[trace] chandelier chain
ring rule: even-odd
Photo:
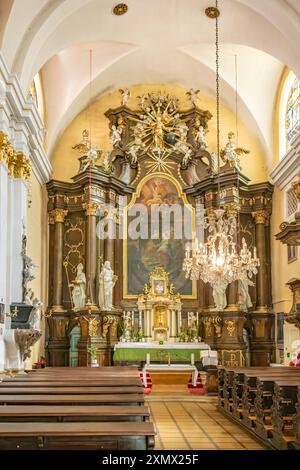
[[[220,193],[220,176],[219,178],[220,172],[220,91],[219,68],[219,16],[217,15],[215,19],[216,23],[216,32],[215,30],[216,35],[215,39],[216,53],[216,100],[217,134],[217,150],[218,170],[218,193]],[[215,6],[218,11],[218,0],[215,1]],[[220,203],[220,197],[219,199],[219,205]]]

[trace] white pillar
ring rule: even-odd
[[[23,298],[23,261],[21,253],[22,249],[22,238],[24,234],[24,224],[27,225],[27,190],[26,183],[20,179],[13,180],[13,190],[14,196],[13,201],[12,224],[12,267],[12,277],[11,298],[11,302],[22,302]]]
[[[178,336],[177,335],[176,320],[176,314],[175,310],[172,310],[172,319],[171,323],[172,329],[171,335],[174,337]]]
[[[7,301],[7,233],[8,225],[7,227],[8,219],[7,221],[8,211],[8,176],[7,169],[4,164],[0,162],[0,262],[2,274],[1,272],[0,277],[0,303],[4,303],[7,309]]]

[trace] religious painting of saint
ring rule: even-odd
[[[126,264],[123,271],[127,273],[125,284],[124,295],[134,296],[143,292],[143,285],[149,281],[149,275],[155,267],[161,266],[169,275],[170,282],[174,284],[176,292],[189,297],[193,295],[193,285],[191,280],[185,278],[185,274],[182,270],[182,266],[185,253],[185,245],[189,240],[185,238],[185,233],[182,229],[182,238],[178,239],[174,236],[176,220],[174,215],[170,217],[170,233],[166,237],[162,232],[161,225],[158,231],[158,233],[151,237],[151,206],[164,204],[170,206],[176,204],[183,208],[184,202],[173,179],[162,176],[153,176],[142,184],[140,191],[134,203],[142,204],[148,209],[148,215],[149,235],[147,239],[140,238],[136,239],[128,238],[125,243],[126,257],[125,255]],[[130,224],[130,217],[128,217],[127,224]],[[183,224],[183,216],[179,222]]]

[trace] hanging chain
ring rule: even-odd
[[[216,15],[216,39],[215,43],[216,49],[216,97],[217,131],[217,148],[218,168],[218,193],[220,193],[220,91],[219,68],[219,15]],[[218,0],[215,1],[215,6],[218,11]],[[220,198],[219,200],[219,206],[220,204]]]

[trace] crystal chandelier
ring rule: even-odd
[[[208,232],[207,242],[203,243],[199,243],[196,237],[194,246],[192,250],[187,247],[183,265],[183,269],[186,273],[186,277],[190,277],[193,281],[201,279],[206,283],[214,284],[221,279],[227,285],[234,281],[243,279],[247,277],[251,278],[253,274],[257,274],[257,269],[260,264],[256,254],[256,248],[254,248],[253,257],[244,238],[242,240],[242,247],[239,254],[234,239],[237,228],[237,220],[235,216],[230,214],[226,217],[224,209],[221,208],[210,212],[210,214],[204,218],[204,227]]]
[[[242,281],[253,276],[253,274],[257,274],[257,269],[260,264],[256,254],[256,247],[253,251],[253,256],[247,245],[246,241],[242,237],[242,246],[238,253],[236,244],[237,234],[237,222],[236,211],[226,211],[219,206],[218,209],[212,209],[204,218],[203,228],[207,231],[207,239],[205,243],[198,243],[197,237],[194,242],[192,249],[188,246],[186,250],[183,268],[187,278],[194,280],[201,280],[212,285],[222,283],[224,292],[228,284],[238,280]],[[217,146],[218,168],[218,176],[220,173],[220,116],[219,81],[219,42],[218,19],[220,13],[218,9],[218,0],[216,0],[216,6],[208,8],[206,12],[207,16],[216,20],[216,75],[217,121]],[[218,177],[218,194],[220,194],[220,182]]]

